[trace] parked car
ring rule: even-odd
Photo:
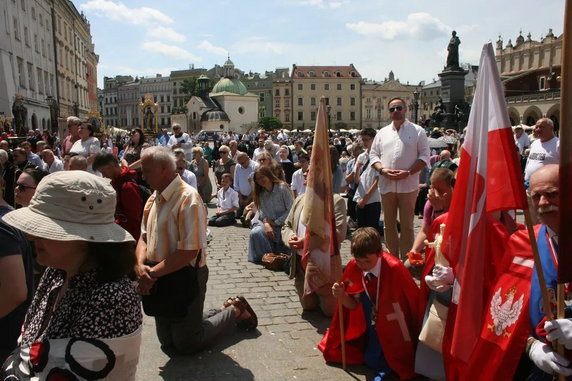
[[[211,141],[218,140],[218,135],[216,131],[212,131],[202,130],[196,135],[196,139],[200,141]]]

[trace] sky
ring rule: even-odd
[[[489,42],[495,43],[501,34],[505,46],[509,39],[514,43],[521,30],[524,37],[530,32],[533,40],[540,40],[551,27],[558,37],[563,29],[564,0],[518,0],[474,0],[470,1],[416,0],[389,1],[383,0],[160,0],[73,0],[76,7],[86,15],[90,23],[95,51],[99,56],[98,87],[103,87],[103,76],[127,75],[148,77],[156,74],[169,75],[170,71],[186,69],[190,67],[211,69],[215,64],[223,65],[229,55],[237,68],[247,72],[263,72],[298,65],[354,65],[362,77],[382,82],[391,70],[402,83],[432,82],[444,68],[447,54],[446,49],[452,30],[456,30],[461,42],[459,49],[460,62],[477,65],[483,45]]]

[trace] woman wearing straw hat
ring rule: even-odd
[[[134,380],[139,354],[142,317],[138,295],[128,276],[135,263],[132,236],[114,222],[116,195],[109,181],[83,171],[62,171],[46,176],[39,184],[29,206],[8,213],[1,218],[4,222],[27,233],[35,243],[38,263],[47,266],[25,319],[19,346],[6,360],[0,372],[1,380],[66,376],[71,379]]]

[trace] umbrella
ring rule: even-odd
[[[301,132],[309,133],[313,131],[310,129],[306,129]]]
[[[448,144],[440,139],[432,138],[429,137],[428,139],[429,145],[430,148],[434,148],[436,149],[443,148],[447,148],[448,146]]]
[[[360,131],[357,129],[350,129],[349,132],[352,133],[357,133]]]
[[[455,137],[448,135],[444,135],[437,139],[444,142],[449,145],[453,145],[457,143],[457,139]]]

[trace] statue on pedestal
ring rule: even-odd
[[[14,118],[14,122],[13,126],[18,137],[19,136],[26,136],[27,132],[27,108],[25,107],[22,95],[16,94],[15,98],[16,98],[14,102],[12,107],[12,111]]]
[[[456,36],[456,31],[452,31],[452,36],[450,40],[447,48],[448,52],[446,69],[454,70],[460,68],[459,63],[459,51],[460,39]]]

